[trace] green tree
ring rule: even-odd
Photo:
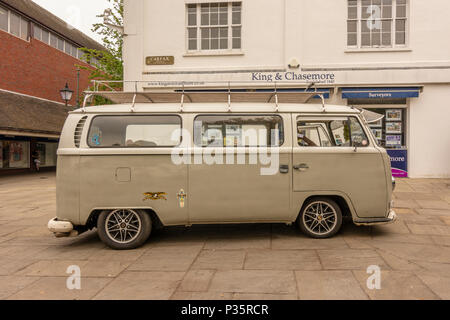
[[[119,81],[123,81],[123,59],[122,55],[123,43],[123,32],[119,29],[123,27],[123,15],[124,9],[123,0],[107,0],[110,4],[110,8],[103,13],[97,16],[105,21],[93,25],[92,31],[102,36],[102,43],[106,50],[100,50],[85,48],[80,49],[84,52],[83,60],[91,64],[94,68],[90,68],[83,66],[78,66],[82,69],[91,71],[89,78],[92,80]],[[93,103],[96,105],[107,104],[111,104],[109,100],[99,97],[94,97]],[[109,86],[115,89],[122,89],[122,83],[110,83]],[[98,90],[111,90],[105,86],[100,86]],[[117,26],[117,28],[111,28],[111,25]],[[90,90],[94,89],[91,86]]]

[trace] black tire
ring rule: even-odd
[[[301,211],[297,222],[300,229],[304,234],[312,238],[319,239],[331,238],[339,232],[342,226],[342,212],[338,204],[330,198],[324,197],[318,197],[309,200],[305,203]],[[325,214],[319,215],[320,209],[318,209],[319,204],[321,208],[325,208]],[[313,220],[311,212],[317,211],[315,218],[317,220]]]
[[[152,221],[150,216],[143,210],[137,210],[127,209],[125,210],[121,210],[103,211],[98,218],[97,227],[99,236],[103,243],[104,243],[111,248],[117,250],[129,250],[137,248],[143,245],[149,238],[152,231]],[[120,215],[123,212],[129,212],[122,215],[124,217],[131,213],[135,229],[138,222],[140,224],[140,228],[127,231],[124,229],[120,231],[113,230],[114,226],[113,221],[117,221],[113,215]],[[123,236],[130,239],[124,239],[121,242],[119,238]],[[117,228],[121,229],[118,222]],[[107,224],[110,226],[108,231]],[[115,239],[114,236],[120,237]],[[124,222],[126,220],[120,220]]]

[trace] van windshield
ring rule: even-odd
[[[177,116],[162,116],[157,115],[153,116],[98,116],[93,119],[89,132],[88,145],[94,148],[122,148],[145,147],[149,148],[154,147],[173,147],[178,145],[181,141],[181,126],[182,128],[181,118]]]

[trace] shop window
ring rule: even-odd
[[[178,145],[181,141],[181,118],[177,116],[99,116],[94,118],[89,132],[88,145],[93,148],[140,148],[163,147],[173,147]]]
[[[408,0],[348,0],[347,33],[347,43],[348,47],[361,48],[377,48],[401,46],[405,46],[407,38]]]
[[[368,139],[360,123],[357,118],[353,117],[325,118],[322,119],[312,120],[299,119],[297,124],[298,144],[303,147],[350,147],[357,143],[360,145],[368,145]]]
[[[38,154],[41,168],[42,167],[54,167],[56,166],[57,158],[57,153],[58,143],[42,142],[36,144],[36,150]]]
[[[241,2],[225,2],[221,3],[213,3],[191,4],[187,4],[187,47],[188,51],[200,51],[223,50],[228,50],[233,49],[240,50],[242,46],[241,34],[242,14],[242,7]]]
[[[281,146],[284,142],[284,129],[282,117],[268,115],[260,116],[256,115],[252,116],[239,115],[233,116],[220,116],[212,115],[210,116],[199,116],[195,119],[194,128],[194,141],[197,146],[206,147],[270,147]]]
[[[5,169],[23,169],[30,168],[30,150],[30,146],[29,142],[15,141],[0,141],[0,168]]]
[[[374,136],[377,140],[379,145],[388,149],[400,149],[405,148],[406,144],[406,109],[402,108],[391,108],[387,109],[378,108],[374,109],[370,109],[370,111],[376,112],[384,116],[384,118],[374,123],[369,124],[372,130]]]

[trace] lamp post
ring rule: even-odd
[[[68,83],[66,83],[65,88],[61,90],[60,91],[61,96],[63,101],[65,101],[66,108],[68,105],[68,103],[71,99],[73,94],[73,90],[70,90],[68,86]]]
[[[79,99],[80,99],[79,95],[80,77],[80,68],[77,68],[77,100],[76,104],[78,109],[80,106]]]

